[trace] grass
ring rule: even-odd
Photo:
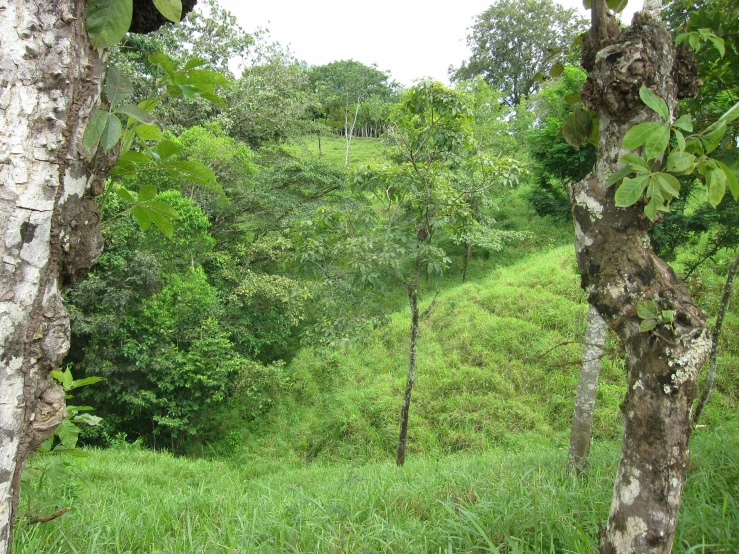
[[[606,519],[618,455],[616,441],[597,442],[586,477],[570,478],[563,471],[566,458],[565,446],[541,446],[533,442],[519,449],[498,448],[480,455],[453,455],[440,458],[411,459],[401,470],[390,463],[319,466],[249,478],[247,468],[222,461],[179,459],[169,454],[133,449],[98,451],[75,463],[85,475],[85,482],[71,481],[60,488],[59,504],[74,506],[72,512],[44,525],[19,525],[14,544],[15,554],[191,554],[293,552],[320,553],[434,553],[463,552],[594,553],[599,522]],[[687,481],[674,552],[736,552],[739,546],[739,445],[736,426],[699,431],[694,439],[693,462]]]
[[[379,163],[386,161],[384,143],[382,139],[364,138],[354,138],[351,142],[348,167],[353,170],[364,164]],[[321,161],[343,167],[345,163],[346,140],[341,136],[322,136],[321,141]],[[295,156],[318,160],[318,145],[317,138],[311,134],[289,144],[286,149]]]

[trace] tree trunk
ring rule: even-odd
[[[626,397],[621,407],[624,423],[622,450],[607,527],[600,540],[600,553],[669,553],[672,546],[689,451],[688,446],[692,426],[690,410],[695,396],[697,374],[711,347],[703,313],[692,302],[689,291],[668,265],[654,254],[648,236],[649,223],[641,202],[627,209],[614,206],[614,187],[605,188],[606,179],[618,166],[623,136],[634,125],[658,117],[641,102],[638,92],[642,83],[657,92],[674,112],[683,75],[674,70],[676,58],[672,38],[652,13],[636,13],[633,23],[598,52],[581,94],[585,104],[599,113],[599,141],[597,162],[592,173],[571,189],[575,231],[575,246],[583,287],[589,294],[589,300],[619,337],[625,349],[628,374]],[[674,310],[674,324],[663,324],[649,332],[641,332],[635,306],[639,300],[653,300],[661,310]],[[605,12],[605,0],[594,0],[593,20],[597,24],[596,12]]]
[[[100,191],[111,160],[98,160],[98,167],[85,156],[81,138],[92,111],[97,108],[104,64],[101,57],[90,48],[85,28],[85,2],[81,0],[62,0],[55,2],[14,1],[1,3],[0,20],[0,158],[0,222],[2,263],[0,276],[0,554],[8,552],[17,504],[21,470],[29,455],[50,436],[66,415],[64,391],[48,373],[58,368],[69,347],[69,318],[59,293],[89,268],[102,250],[98,209],[89,191]]]
[[[318,160],[321,160],[322,155],[321,142],[321,134],[319,131],[318,136]]]
[[[415,380],[416,356],[417,343],[419,330],[419,313],[417,296],[420,267],[420,257],[416,256],[414,274],[412,283],[409,285],[407,290],[411,313],[409,361],[407,380],[400,418],[400,428],[396,459],[397,466],[403,466],[405,461],[408,425],[412,391]]]
[[[697,425],[701,414],[707,402],[715,381],[717,361],[717,352],[718,344],[723,323],[732,293],[734,277],[739,269],[739,257],[737,257],[729,270],[723,290],[716,321],[712,336],[712,344],[709,356],[709,373],[705,388],[697,404],[694,414],[693,425]]]
[[[581,473],[587,466],[592,433],[593,418],[602,357],[607,330],[606,323],[593,306],[589,306],[587,326],[583,343],[582,366],[579,377],[577,394],[571,430],[567,472]]]
[[[469,260],[471,259],[472,248],[472,244],[468,243],[466,246],[463,262],[462,283],[466,283],[467,279],[467,272]]]

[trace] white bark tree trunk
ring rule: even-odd
[[[589,452],[591,441],[594,412],[603,352],[607,331],[607,325],[594,306],[589,305],[587,326],[583,342],[582,367],[580,372],[572,425],[571,430],[568,460],[568,472],[582,472],[587,466]]]
[[[36,1],[24,0],[0,0],[0,292],[0,554],[7,553],[12,537],[12,524],[16,511],[21,470],[30,453],[53,432],[66,415],[64,392],[48,373],[59,366],[69,347],[69,318],[60,296],[60,290],[89,268],[102,249],[97,206],[88,192],[93,184],[98,188],[106,170],[100,176],[83,152],[82,137],[88,119],[98,103],[103,66],[100,56],[90,49],[85,29],[85,2],[81,0]]]

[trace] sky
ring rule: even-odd
[[[380,70],[390,70],[392,78],[404,85],[410,85],[416,79],[428,76],[447,83],[449,65],[459,66],[469,55],[466,40],[467,30],[472,24],[475,17],[489,7],[493,0],[454,0],[450,2],[430,2],[426,0],[375,0],[368,2],[345,0],[271,0],[265,1],[219,0],[220,5],[234,14],[245,31],[253,31],[259,27],[269,29],[272,40],[289,46],[295,57],[312,65],[322,65],[336,60],[353,59],[368,65],[375,63]],[[582,7],[582,0],[554,0],[567,7],[577,8],[583,17],[589,17]],[[624,21],[630,21],[634,11],[643,4],[640,0],[630,0],[624,14]]]

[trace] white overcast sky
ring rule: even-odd
[[[367,2],[353,0],[265,0],[259,1],[219,0],[220,4],[234,14],[245,31],[253,31],[258,27],[268,29],[273,40],[289,46],[295,57],[312,65],[322,65],[336,60],[353,59],[369,65],[375,62],[380,70],[390,70],[392,78],[407,86],[417,78],[430,77],[447,82],[447,70],[450,65],[458,65],[469,56],[465,38],[474,18],[490,6],[492,0],[455,0],[448,2],[436,2],[425,0],[375,0]],[[624,14],[624,21],[629,22],[634,11],[642,5],[642,0],[630,0]],[[585,16],[581,0],[555,0],[568,7],[576,7]]]

